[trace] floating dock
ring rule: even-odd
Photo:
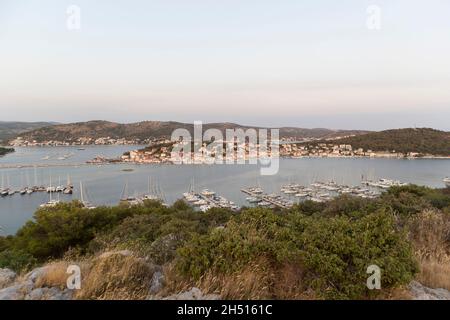
[[[263,193],[261,189],[259,188],[245,188],[240,191],[244,193],[256,199],[257,199],[259,204],[264,203],[264,202],[276,207],[278,207],[284,209],[288,209],[292,207],[293,203],[294,202],[281,198],[281,196],[270,195]]]

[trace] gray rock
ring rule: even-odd
[[[149,294],[153,295],[158,293],[164,286],[165,277],[161,271],[157,271],[153,274],[152,278],[149,291]]]
[[[45,297],[45,299],[48,300],[71,300],[73,295],[73,291],[71,290],[66,289],[62,291],[63,290],[57,289],[59,288],[52,287],[51,289],[50,287]]]
[[[28,294],[25,298],[25,300],[71,300],[73,295],[73,291],[71,290],[66,289],[62,291],[58,288],[54,287],[50,288],[39,288],[35,289]]]
[[[0,300],[23,300],[28,293],[33,289],[33,284],[29,281],[24,281],[26,282],[19,283],[9,287],[0,290]]]
[[[45,294],[46,290],[45,289],[47,288],[39,288],[32,290],[26,297],[25,295],[25,300],[42,300]]]
[[[413,298],[413,300],[450,300],[450,291],[441,288],[439,289],[434,289],[423,286],[423,285],[416,281],[412,281],[409,286],[410,291]]]
[[[215,294],[211,294],[203,295],[202,291],[199,289],[194,287],[191,290],[180,293],[163,298],[163,300],[220,300],[221,298],[220,296]]]
[[[38,278],[42,276],[48,271],[50,267],[48,266],[44,266],[42,267],[41,267],[34,269],[27,274],[25,275],[25,279],[32,282],[34,284]]]
[[[11,270],[9,269],[4,269],[0,268],[0,289],[2,289],[6,287],[11,286],[14,282],[17,276],[17,274]]]
[[[122,250],[120,251],[111,251],[105,252],[99,256],[100,259],[104,259],[114,255],[131,256],[132,254],[132,252],[128,250]]]

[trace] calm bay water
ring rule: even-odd
[[[171,165],[83,165],[86,161],[100,155],[111,157],[120,156],[123,152],[138,148],[138,146],[89,146],[84,150],[79,150],[75,147],[59,147],[17,148],[15,153],[0,158],[0,173],[3,185],[17,189],[27,185],[48,185],[52,178],[52,185],[65,185],[68,177],[76,188],[72,196],[60,195],[62,202],[80,198],[79,181],[83,182],[84,192],[90,202],[96,205],[117,205],[126,184],[128,185],[128,195],[136,195],[147,193],[149,177],[151,189],[160,189],[169,204],[182,197],[182,193],[187,191],[193,179],[197,191],[206,188],[211,189],[240,205],[246,204],[244,194],[239,190],[243,187],[259,185],[270,193],[279,193],[281,186],[289,182],[295,182],[307,185],[315,181],[326,181],[332,179],[340,184],[359,185],[363,175],[372,179],[387,178],[433,187],[444,187],[442,179],[450,174],[450,160],[427,159],[415,160],[383,159],[322,158],[280,159],[280,169],[278,174],[273,176],[261,176],[257,165],[185,165],[181,166]],[[17,195],[0,198],[0,231],[4,234],[14,234],[26,221],[30,220],[39,205],[49,200],[48,193],[34,193],[30,195]],[[70,155],[66,160],[58,160],[65,155]]]

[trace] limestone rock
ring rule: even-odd
[[[423,285],[416,281],[412,281],[409,286],[410,291],[414,300],[450,300],[450,291],[441,288],[439,289],[434,289],[423,286]]]
[[[33,284],[29,281],[24,281],[26,282],[19,283],[9,287],[0,290],[0,300],[23,300],[26,295],[33,289]]]
[[[155,271],[152,277],[151,283],[150,285],[149,294],[154,295],[152,294],[156,294],[163,288],[165,279],[163,273],[160,271]]]
[[[25,279],[30,281],[34,284],[39,277],[43,276],[49,271],[50,267],[48,266],[44,266],[42,267],[41,267],[34,269],[27,274],[25,275]]]
[[[199,289],[194,287],[191,290],[180,293],[163,298],[163,300],[220,300],[220,296],[215,294],[211,294],[203,295],[202,291]]]
[[[17,276],[16,273],[9,269],[4,269],[0,268],[0,289],[2,289],[9,286],[13,284]]]
[[[109,258],[110,256],[117,255],[128,256],[132,255],[132,252],[128,250],[123,250],[119,251],[110,251],[102,253],[99,257],[101,259]]]
[[[25,300],[71,300],[73,295],[73,291],[67,289],[63,290],[59,290],[61,289],[55,287],[49,288],[43,287],[45,288],[39,288],[32,290],[29,294],[25,296]]]

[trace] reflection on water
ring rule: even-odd
[[[51,160],[40,160],[48,155],[57,159],[56,155],[74,152],[73,156],[65,161],[71,161],[71,166],[59,166],[15,168],[0,169],[0,173],[4,185],[12,186],[17,189],[27,185],[48,185],[51,177],[52,185],[65,184],[68,177],[75,186],[74,196],[60,195],[62,202],[80,198],[78,184],[82,181],[85,194],[90,202],[96,205],[116,205],[121,197],[125,184],[128,183],[128,195],[136,195],[147,193],[149,176],[151,180],[151,188],[157,188],[161,190],[167,202],[171,203],[182,197],[182,193],[187,191],[193,180],[196,189],[209,188],[240,205],[246,204],[245,195],[239,190],[246,186],[259,185],[269,193],[279,193],[282,185],[288,182],[295,182],[306,185],[316,181],[324,181],[333,180],[340,184],[359,185],[362,175],[371,179],[387,178],[434,187],[444,187],[442,179],[450,174],[450,161],[426,159],[420,160],[328,158],[280,159],[280,172],[273,176],[261,176],[257,165],[186,165],[182,166],[168,165],[79,165],[100,154],[110,157],[118,156],[124,152],[136,148],[132,146],[110,146],[106,147],[86,147],[86,151],[73,148],[20,148],[16,154],[8,155],[0,160],[0,165],[22,164],[43,164]],[[0,224],[5,234],[12,234],[31,218],[37,207],[49,199],[48,193],[34,193],[30,195],[17,195],[0,198]],[[56,165],[59,160],[53,160]]]

